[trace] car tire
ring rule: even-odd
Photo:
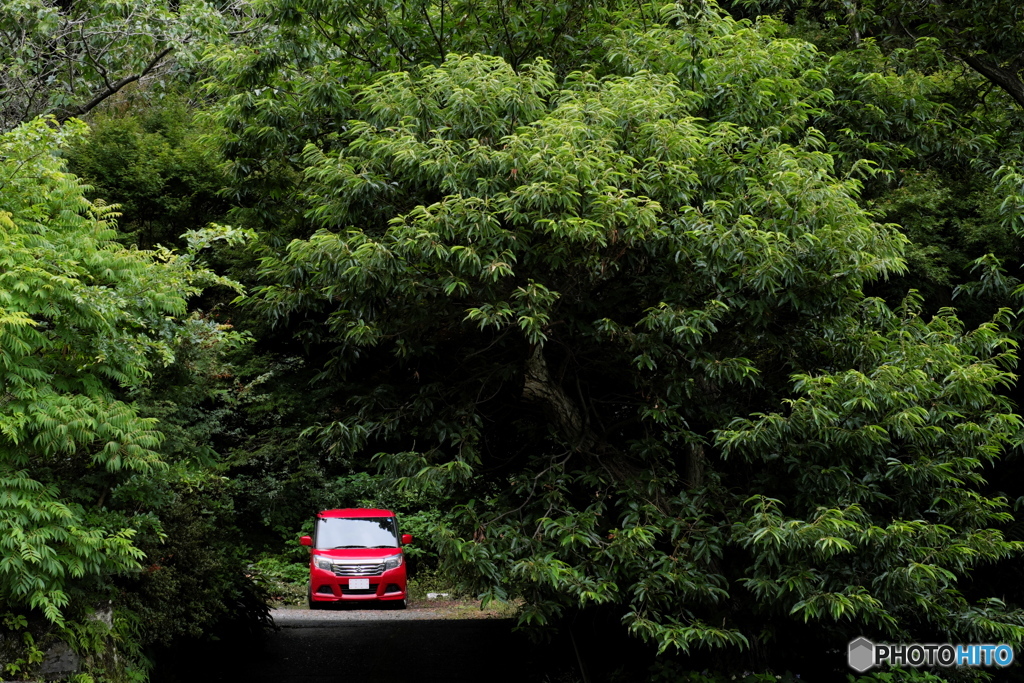
[[[312,588],[310,583],[307,592],[307,605],[310,610],[319,610],[323,608],[325,604],[321,603],[315,602],[312,597]]]
[[[394,601],[394,609],[401,610],[407,609],[408,605],[408,600],[404,598],[399,601]]]

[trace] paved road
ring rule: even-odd
[[[174,662],[158,662],[156,680],[168,683],[191,681],[262,683],[326,683],[360,681],[379,681],[383,683],[424,682],[467,683],[556,680],[572,669],[561,648],[535,647],[521,635],[510,632],[514,622],[503,619],[461,619],[441,618],[427,610],[308,611],[304,610],[277,610],[274,614],[279,630],[268,635],[264,642],[224,645],[178,657]]]

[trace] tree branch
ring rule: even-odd
[[[58,117],[61,122],[73,117],[77,117],[87,113],[111,96],[115,94],[129,84],[139,80],[161,65],[163,59],[173,50],[173,46],[168,46],[155,56],[140,73],[123,78],[109,85],[88,102],[73,109],[67,110]]]
[[[1024,84],[1016,71],[993,64],[978,56],[965,54],[960,57],[977,72],[1004,90],[1016,101],[1018,105],[1024,108]]]

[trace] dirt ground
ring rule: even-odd
[[[280,606],[272,610],[272,616],[276,624],[283,625],[301,621],[329,622],[351,620],[392,621],[455,619],[509,619],[515,616],[515,607],[508,605],[491,605],[486,609],[482,609],[479,601],[439,599],[435,600],[412,600],[406,610],[395,609],[387,603],[346,603],[332,606],[328,609],[310,610],[305,606]]]

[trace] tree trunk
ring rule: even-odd
[[[699,444],[693,444],[687,456],[685,479],[686,485],[691,489],[699,488],[703,485],[704,479],[704,473],[706,465],[706,459],[703,447]]]
[[[549,418],[553,420],[557,427],[575,451],[590,451],[596,441],[580,408],[551,377],[543,352],[543,346],[535,343],[526,362],[524,375],[523,397],[541,404]]]

